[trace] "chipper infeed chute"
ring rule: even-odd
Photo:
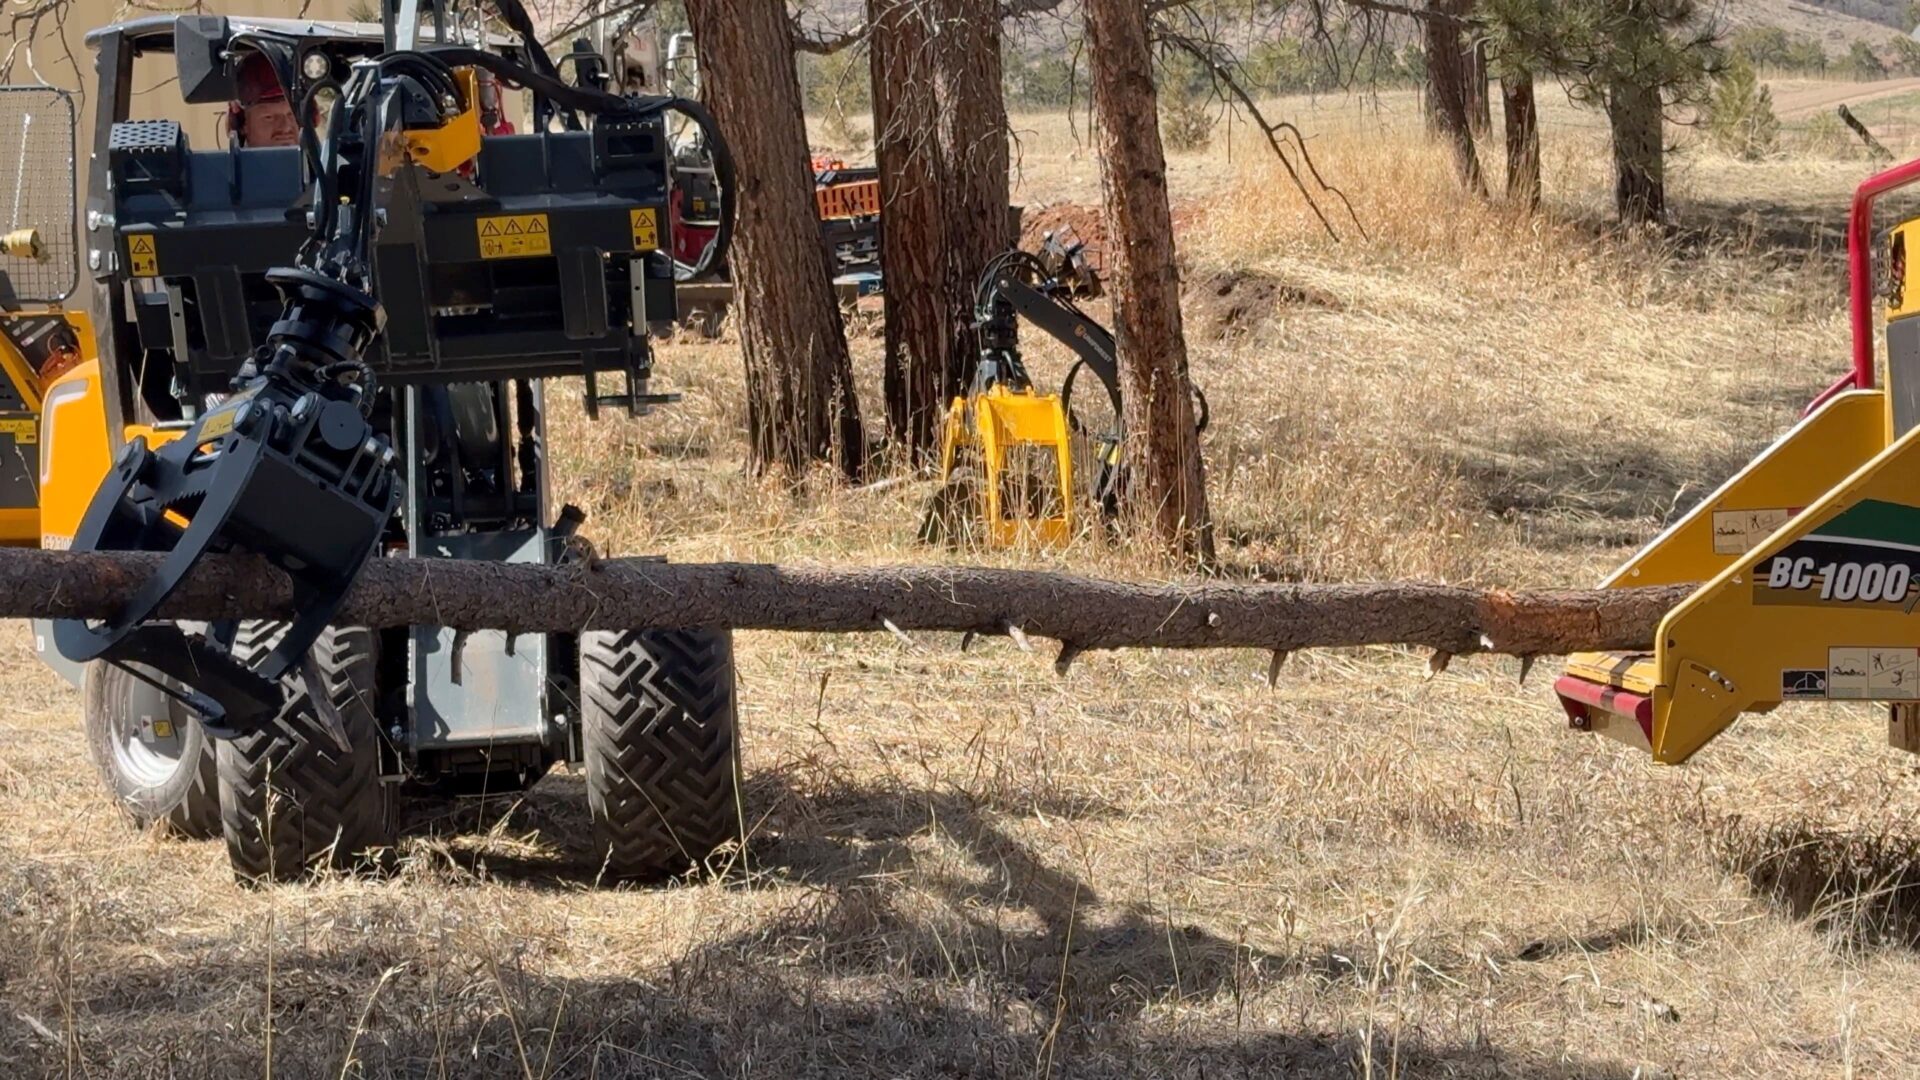
[[[1878,195],[1920,181],[1920,162],[1868,180],[1856,196],[1850,230],[1854,364],[1849,373],[1817,398],[1796,426],[1609,577],[1606,588],[1704,582],[1662,621],[1650,653],[1583,653],[1571,657],[1555,688],[1574,727],[1599,732],[1645,747],[1662,763],[1682,763],[1743,713],[1760,713],[1792,700],[1883,701],[1894,706],[1894,734],[1910,729],[1903,716],[1920,704],[1920,441],[1920,301],[1905,253],[1920,241],[1920,219],[1899,226],[1889,235],[1883,276],[1873,274],[1871,209]],[[1872,307],[1876,292],[1887,299],[1887,354],[1885,387],[1877,386]]]

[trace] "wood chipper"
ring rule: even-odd
[[[639,415],[668,397],[650,392],[649,323],[676,317],[669,113],[701,127],[714,169],[718,222],[693,269],[719,264],[729,243],[735,178],[724,140],[697,101],[606,91],[560,77],[519,0],[384,0],[379,24],[195,15],[149,16],[89,33],[99,81],[82,238],[92,321],[76,320],[77,362],[45,381],[39,428],[39,541],[50,548],[164,553],[157,575],[110,620],[37,623],[39,655],[82,689],[87,743],[111,794],[136,822],[224,840],[238,875],[292,877],[315,865],[350,866],[392,844],[398,795],[415,786],[456,793],[523,789],[557,763],[581,763],[604,873],[647,876],[692,867],[738,833],[732,640],[724,630],[512,634],[420,626],[373,630],[328,625],[352,581],[374,557],[556,563],[576,556],[579,511],[553,506],[544,388],[548,379],[578,377],[589,414]],[[159,617],[168,595],[206,553],[251,552],[287,574],[303,614],[291,623],[183,624]],[[228,111],[226,144],[196,149],[180,122],[133,114],[135,85]],[[525,87],[532,115],[517,135],[500,120],[503,87]],[[49,138],[29,147],[71,162],[71,148]]]
[[[1890,739],[1905,750],[1920,750],[1920,454],[1920,218],[1900,224],[1885,237],[1876,269],[1872,212],[1877,198],[1920,181],[1920,161],[1871,177],[1855,193],[1848,232],[1853,361],[1851,370],[1811,403],[1799,423],[1617,570],[1603,587],[1702,583],[1661,621],[1651,653],[1573,655],[1555,688],[1573,725],[1646,747],[1662,763],[1682,763],[1744,713],[1763,713],[1786,701],[1876,701],[1890,704]],[[1887,322],[1883,385],[1876,360],[1875,300],[1884,301]]]

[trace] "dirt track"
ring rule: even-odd
[[[1857,105],[1920,89],[1920,76],[1869,83],[1822,83],[1775,92],[1775,113],[1783,120],[1800,118],[1844,104]]]

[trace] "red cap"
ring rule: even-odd
[[[267,101],[284,99],[285,93],[276,78],[271,64],[265,56],[258,52],[249,52],[241,59],[236,72],[239,103],[248,107]]]

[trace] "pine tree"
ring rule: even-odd
[[[1712,96],[1703,113],[1707,129],[1720,148],[1743,160],[1754,161],[1762,159],[1777,149],[1780,124],[1774,112],[1770,90],[1761,84],[1753,67],[1742,59],[1734,59],[1727,63],[1715,84]]]
[[[1665,115],[1673,106],[1705,104],[1722,60],[1715,26],[1695,0],[1483,0],[1479,11],[1499,54],[1529,69],[1559,75],[1575,100],[1601,108],[1607,115],[1612,138],[1616,212],[1624,223],[1665,221]]]

